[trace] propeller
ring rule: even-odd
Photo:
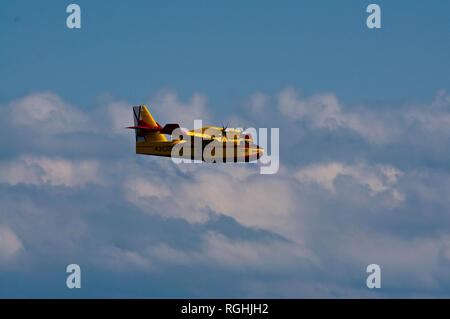
[[[221,130],[222,136],[222,141],[225,142],[229,139],[232,140],[238,139],[242,138],[240,134],[242,134],[245,132],[246,128],[239,128],[233,129],[233,132],[227,132],[229,124],[228,121],[226,125],[223,124],[223,121],[222,123],[222,132]],[[232,133],[232,135],[228,134],[226,133]],[[249,134],[245,134],[246,137]]]
[[[228,127],[228,122],[226,126],[224,126],[223,122],[222,124],[222,140],[225,141],[226,141],[226,131]]]

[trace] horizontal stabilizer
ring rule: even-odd
[[[133,107],[134,122],[134,126],[127,128],[135,129],[136,135],[136,142],[142,142],[146,141],[157,142],[168,141],[160,132],[163,128],[160,124],[156,122],[150,113],[145,105]]]
[[[160,131],[163,129],[161,125],[160,124],[156,122],[157,126],[152,126],[148,124],[145,120],[138,120],[137,123],[137,125],[131,127],[127,127],[127,128],[134,129],[139,129],[153,131]]]
[[[181,127],[177,124],[166,124],[162,130],[159,132],[162,134],[166,134],[171,135],[173,131]]]
[[[173,131],[181,127],[177,124],[166,124],[163,129],[163,127],[157,123],[158,126],[154,127],[149,126],[145,121],[139,121],[138,125],[130,127],[126,127],[130,129],[142,130],[148,132],[148,133],[153,132],[158,132],[161,134],[166,134],[171,135]],[[140,123],[143,122],[145,123]]]

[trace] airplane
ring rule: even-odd
[[[157,122],[154,119],[145,105],[133,106],[134,125],[127,128],[135,130],[136,144],[136,154],[141,154],[157,156],[181,158],[193,160],[196,159],[209,163],[250,162],[258,160],[264,154],[264,149],[254,143],[251,135],[240,130],[225,128],[227,127],[215,127],[209,126],[187,131],[182,130],[178,124],[167,124],[163,127]],[[166,135],[171,135],[171,140],[166,139]]]

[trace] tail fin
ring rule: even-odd
[[[141,119],[145,121],[152,127],[160,127],[160,126],[154,119],[150,113],[145,105],[142,105],[141,108]]]
[[[167,141],[166,137],[159,132],[162,128],[154,119],[150,113],[145,105],[140,105],[142,106],[137,106],[133,107],[134,122],[136,128],[136,142],[145,142],[143,141],[152,142],[160,142]],[[137,128],[143,126],[149,129],[143,129]],[[152,131],[153,128],[156,131]]]

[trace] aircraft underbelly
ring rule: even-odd
[[[238,147],[234,146],[206,148],[205,146],[200,145],[196,147],[184,145],[184,147],[177,150],[173,150],[174,146],[179,142],[160,142],[158,143],[146,143],[136,144],[136,153],[149,155],[193,159],[197,159],[209,162],[247,162],[257,160],[259,157],[258,150],[251,148],[247,148],[239,146]]]

